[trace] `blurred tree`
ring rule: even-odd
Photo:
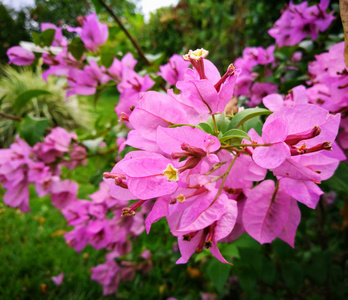
[[[203,47],[214,54],[214,63],[220,68],[226,68],[229,63],[241,55],[244,48],[260,46],[267,47],[274,43],[274,39],[266,31],[271,28],[276,20],[280,17],[281,12],[286,6],[289,1],[269,0],[265,1],[255,0],[208,0],[204,1],[194,0],[180,0],[176,7],[164,7],[151,14],[149,23],[142,29],[143,33],[139,36],[142,45],[149,53],[164,52],[166,58],[175,53],[183,54],[189,50]],[[341,27],[339,22],[334,22],[328,31],[336,33],[340,32]],[[338,0],[330,0],[330,8],[338,12]],[[308,0],[308,6],[317,4],[320,0]],[[305,0],[292,0],[297,5]]]
[[[49,22],[58,25],[67,24],[71,26],[75,26],[78,25],[76,18],[87,14],[91,12],[92,8],[88,0],[77,0],[73,1],[67,0],[35,0],[35,7],[30,10],[30,15],[33,20],[37,22],[37,24],[31,24],[36,30],[39,23],[45,22]]]
[[[235,60],[242,52],[245,46],[268,46],[274,42],[265,29],[271,28],[273,24],[279,17],[280,12],[285,6],[284,2],[276,0],[261,1],[257,0],[222,0],[218,1],[212,0],[203,1],[195,0],[181,0],[176,7],[164,7],[151,14],[149,23],[144,27],[142,36],[140,35],[142,44],[149,53],[164,52],[166,57],[168,57],[175,53],[185,53],[190,49],[194,49],[203,47],[214,54],[214,62],[219,67],[226,68],[230,62]]]
[[[22,10],[18,12],[4,6],[0,1],[0,62],[3,63],[7,62],[8,60],[6,53],[7,49],[13,46],[18,45],[20,41],[25,40],[30,40],[30,35],[25,26],[26,20],[26,13]]]

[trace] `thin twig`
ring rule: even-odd
[[[135,39],[124,26],[121,21],[120,19],[111,8],[111,7],[107,5],[104,1],[105,0],[98,0],[101,5],[108,11],[111,16],[119,26],[121,29],[126,35],[132,43],[136,49],[139,55],[144,61],[144,62],[150,66],[152,66],[152,64],[146,57],[144,53],[139,45]]]
[[[19,117],[12,115],[1,112],[0,111],[0,116],[2,116],[2,117],[16,121],[20,121],[19,122],[23,120]]]

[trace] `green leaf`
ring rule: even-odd
[[[103,7],[102,6],[98,0],[91,0],[92,3],[95,9],[95,11],[97,14],[101,14],[100,13]]]
[[[222,243],[219,247],[223,256],[227,258],[226,259],[233,257],[234,258],[240,258],[240,255],[237,246],[236,247],[235,243]]]
[[[223,133],[227,131],[230,121],[229,119],[225,117],[225,113],[220,113],[222,114],[218,114],[216,120],[218,131]]]
[[[209,124],[205,123],[199,123],[196,127],[212,135],[214,135],[214,131],[212,127]]]
[[[48,29],[40,33],[34,32],[32,32],[32,35],[33,41],[37,46],[44,47],[46,46],[47,47],[51,46],[52,42],[53,42],[56,30],[54,29]]]
[[[226,283],[228,279],[231,268],[231,265],[224,264],[219,261],[215,259],[209,261],[207,269],[207,273],[210,280],[212,281],[218,292],[221,292]]]
[[[255,240],[248,235],[249,234],[243,233],[238,239],[233,242],[233,244],[239,248],[250,248],[261,249],[261,245]]]
[[[243,124],[243,125],[245,132],[249,132],[249,130],[253,128],[260,136],[262,135],[262,131],[263,123],[261,121],[260,116],[250,119]]]
[[[324,285],[327,278],[327,275],[329,271],[329,265],[331,264],[327,263],[332,261],[331,255],[329,251],[320,251],[320,252],[312,254],[312,258],[310,263],[309,263],[307,268],[305,268],[306,275],[315,283],[318,285]]]
[[[75,37],[68,46],[68,51],[72,54],[75,59],[80,60],[82,57],[85,50],[86,50],[82,41],[81,38],[77,37]]]
[[[46,46],[48,47],[52,45],[54,38],[56,30],[54,29],[48,29],[42,32],[41,31],[40,38],[41,46]]]
[[[300,265],[294,261],[292,261],[283,265],[282,266],[282,276],[286,284],[291,291],[291,292],[295,294],[300,288],[302,286],[304,278],[303,273],[303,271]]]
[[[112,65],[114,58],[114,53],[112,52],[105,51],[101,51],[101,64],[107,68],[108,68]]]
[[[236,114],[233,118],[228,128],[229,129],[237,128],[243,124],[248,120],[252,118],[257,117],[261,115],[268,115],[272,114],[272,112],[266,109],[255,107],[257,108],[254,108],[246,109]]]
[[[15,98],[13,106],[14,111],[17,112],[27,104],[32,98],[37,97],[43,95],[51,95],[52,93],[46,90],[40,89],[30,89],[32,90],[28,90],[20,94]]]
[[[32,32],[32,39],[35,45],[40,46],[40,34],[36,32]]]
[[[6,96],[6,94],[4,95],[0,98],[0,108],[1,106],[1,105]]]
[[[212,256],[211,252],[207,249],[204,248],[202,252],[196,255],[195,254],[194,261],[196,262],[202,260],[203,258]]]
[[[230,129],[219,139],[221,143],[234,138],[247,139],[250,141],[252,141],[251,140],[247,133],[242,130],[236,129]]]
[[[264,257],[263,259],[262,268],[262,276],[261,278],[263,282],[270,286],[274,284],[276,277],[276,268],[274,262]]]
[[[344,163],[340,163],[334,174],[331,178],[324,182],[326,186],[327,185],[333,190],[338,191],[346,195],[348,194],[348,165]]]
[[[23,119],[23,123],[20,124],[20,130],[19,128],[20,136],[20,137],[26,141],[32,147],[35,143],[39,142],[44,135],[45,131],[49,125],[49,120],[45,118],[37,118],[29,116],[27,116]]]

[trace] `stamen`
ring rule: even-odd
[[[216,220],[214,223],[209,226],[209,231],[207,237],[207,239],[204,245],[205,248],[209,248],[212,247],[212,241],[216,225]]]
[[[123,122],[129,122],[129,117],[126,113],[122,112],[121,113],[121,117],[119,121],[120,123]]]
[[[202,48],[194,51],[190,50],[189,49],[189,53],[183,56],[183,59],[187,61],[190,61],[193,66],[197,71],[200,76],[200,79],[207,79],[205,75],[204,68],[204,64],[203,60],[209,53],[208,51]]]
[[[146,200],[138,200],[137,202],[133,204],[130,208],[127,207],[122,209],[123,213],[122,211],[122,216],[128,216],[126,217],[133,216],[134,216],[136,211],[142,206],[142,204],[146,202]]]
[[[191,239],[195,237],[197,235],[198,231],[194,231],[196,232],[192,232],[183,236],[183,240],[186,241],[191,241]]]
[[[163,176],[164,175],[167,177],[168,181],[178,181],[179,179],[178,173],[178,169],[177,169],[170,163],[169,163],[166,168],[163,172]]]
[[[195,250],[196,255],[197,254],[202,252],[203,246],[204,248],[206,238],[209,231],[209,227],[205,227],[207,228],[204,228],[203,233],[202,235],[199,243]]]

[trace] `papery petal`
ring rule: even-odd
[[[279,189],[273,200],[272,198],[275,190],[274,182],[271,180],[266,180],[261,183],[251,190],[247,191],[247,198],[243,212],[243,221],[244,227],[248,234],[262,244],[272,242],[282,231],[288,219],[290,201],[290,197]]]
[[[286,193],[292,197],[296,200],[304,204],[310,208],[315,209],[316,206],[320,198],[320,195],[325,194],[314,182],[310,181],[305,181],[297,180],[290,178],[283,178],[280,180],[280,184]]]
[[[181,256],[176,262],[176,264],[183,264],[187,263],[187,262],[191,256],[195,251],[196,247],[197,247],[202,235],[203,231],[201,231],[197,233],[197,235],[192,238],[191,241],[187,241],[183,240],[183,237],[181,236],[178,237],[178,245],[180,250]]]
[[[290,199],[289,214],[288,220],[284,227],[282,231],[277,237],[281,239],[287,243],[292,247],[294,248],[295,237],[298,225],[299,225],[301,218],[301,213],[298,207],[297,203],[294,199]]]
[[[278,143],[268,147],[263,147],[261,146],[254,149],[252,157],[256,164],[264,168],[269,169],[273,169],[280,166],[287,158],[290,158],[290,151],[288,146],[284,143]]]
[[[165,217],[169,214],[168,207],[169,203],[168,199],[164,198],[160,198],[158,199],[157,199],[150,212],[147,216],[146,221],[145,219],[146,232],[148,233],[150,232],[151,224],[158,221],[159,220],[163,217]]]

